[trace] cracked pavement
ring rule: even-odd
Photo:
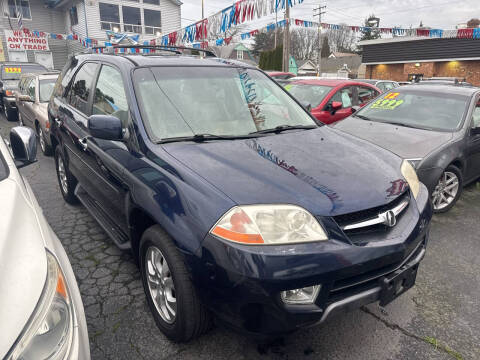
[[[416,286],[383,309],[376,304],[329,319],[323,326],[301,330],[273,343],[260,346],[253,340],[221,327],[215,328],[199,339],[188,344],[175,344],[166,339],[156,327],[146,303],[139,272],[130,253],[120,251],[90,215],[81,205],[71,206],[63,201],[58,187],[53,159],[38,153],[38,162],[20,170],[31,185],[47,219],[66,249],[78,282],[86,312],[92,359],[304,359],[480,359],[480,229],[480,183],[468,186],[457,205],[450,213],[434,216],[427,254],[419,269]],[[2,117],[0,121],[0,133],[6,138],[10,128],[17,123],[9,123]]]

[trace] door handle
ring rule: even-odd
[[[82,148],[83,151],[87,151],[88,147],[87,141],[88,137],[84,137],[79,139],[79,143]]]

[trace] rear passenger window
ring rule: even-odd
[[[375,97],[379,95],[378,91],[368,87],[359,86],[358,89],[358,101],[360,105],[364,104],[375,98]]]
[[[28,85],[27,91],[27,95],[33,100],[35,100],[35,87],[36,83],[35,79],[31,79],[31,80]]]
[[[98,65],[95,63],[85,63],[76,74],[72,83],[70,87],[69,92],[67,96],[67,100],[69,104],[84,114],[89,115],[89,111],[88,104],[90,92],[95,73]]]
[[[341,102],[342,104],[342,108],[348,108],[352,107],[353,103],[352,104],[353,96],[353,88],[351,87],[345,87],[336,92],[332,98],[331,99],[329,103],[330,104],[333,102]]]
[[[128,116],[128,105],[123,84],[123,81],[120,72],[111,66],[103,65],[100,72],[94,94],[93,109],[92,113],[95,114],[112,115],[120,119],[125,126],[127,124]]]

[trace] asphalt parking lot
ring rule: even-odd
[[[30,183],[50,224],[64,245],[76,275],[86,311],[92,359],[309,359],[480,359],[480,206],[480,183],[468,186],[455,208],[449,213],[434,217],[427,255],[420,268],[416,286],[384,309],[375,304],[331,319],[321,327],[305,329],[269,345],[259,345],[254,340],[220,327],[216,328],[192,343],[178,345],[167,340],[156,327],[147,306],[138,270],[129,253],[118,250],[96,222],[81,205],[71,206],[64,202],[58,188],[53,159],[38,153],[38,162],[20,170]],[[5,137],[14,123],[9,123],[1,116],[0,133]]]

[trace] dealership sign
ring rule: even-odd
[[[22,51],[26,50],[43,51],[48,51],[49,49],[47,34],[43,33],[32,32],[24,31],[20,31],[4,30],[8,51]]]

